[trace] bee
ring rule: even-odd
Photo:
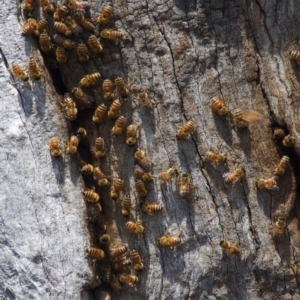
[[[91,4],[90,4],[86,1],[81,1],[69,0],[67,6],[72,10],[76,10],[81,12],[85,12],[85,10],[87,10],[91,8]]]
[[[100,158],[104,157],[106,153],[104,139],[101,137],[97,137],[95,141],[95,146],[90,148],[93,154],[96,158]]]
[[[228,172],[223,174],[223,177],[226,183],[231,183],[233,184],[241,180],[245,175],[245,169],[242,167],[236,169],[232,172]]]
[[[27,13],[28,12],[29,12],[33,11],[35,2],[37,1],[34,0],[25,0],[22,5],[22,7],[23,11]]]
[[[276,177],[272,177],[268,179],[259,179],[256,181],[256,185],[258,189],[265,189],[275,191],[279,191],[279,187],[277,186]]]
[[[117,77],[115,80],[115,84],[117,91],[122,98],[126,98],[128,96],[129,92],[129,90],[126,85],[124,79],[120,77]]]
[[[116,258],[114,257],[120,256],[124,254],[128,251],[128,248],[125,246],[118,246],[120,247],[112,248],[109,250],[109,254],[111,258]]]
[[[53,40],[58,44],[66,49],[72,49],[75,45],[75,44],[72,40],[68,39],[67,39],[64,37],[58,34],[56,34],[53,36]]]
[[[246,128],[248,127],[250,123],[254,123],[261,119],[263,116],[262,114],[256,111],[251,110],[245,111],[240,110],[242,109],[235,109],[233,112],[233,118],[234,116],[236,127],[242,129],[242,128]]]
[[[66,36],[71,36],[72,34],[72,32],[64,23],[56,21],[54,23],[54,27],[56,31]]]
[[[39,80],[41,77],[42,76],[41,71],[38,66],[36,60],[32,57],[31,57],[28,63],[28,67],[30,76],[31,77],[36,80]]]
[[[14,62],[13,62],[11,66],[11,71],[15,77],[23,81],[28,81],[29,77],[28,75],[23,69],[20,65]]]
[[[48,23],[46,19],[43,18],[39,20],[36,25],[36,29],[32,32],[37,36],[41,36],[40,35],[46,28]]]
[[[90,48],[93,53],[98,54],[103,51],[103,48],[99,41],[95,35],[90,35],[87,42]]]
[[[239,254],[240,252],[239,248],[227,240],[221,240],[220,243],[219,243],[223,250],[228,254]]]
[[[99,248],[93,247],[91,247],[86,250],[86,254],[92,258],[96,259],[100,259],[99,260],[104,258],[105,256],[105,254],[103,250]]]
[[[64,96],[64,102],[62,103],[63,109],[64,107],[66,117],[71,121],[75,120],[77,116],[77,109],[76,104],[73,99],[69,93],[66,93]]]
[[[78,35],[83,33],[83,30],[81,26],[75,22],[75,20],[70,16],[69,16],[65,19],[65,23],[67,26],[75,36],[79,36]]]
[[[95,110],[94,114],[92,118],[92,121],[97,124],[98,124],[102,122],[107,110],[107,106],[103,103],[104,104],[99,105]]]
[[[82,89],[78,87],[74,87],[76,88],[73,88],[72,92],[77,99],[81,100],[84,104],[89,105],[90,105],[93,99],[91,97],[84,93]]]
[[[50,37],[44,29],[44,32],[40,34],[39,39],[39,44],[41,48],[42,51],[44,52],[48,52],[52,50],[52,46]]]
[[[87,217],[88,221],[94,223],[101,221],[101,223],[103,223],[102,220],[102,208],[100,204],[98,203],[95,204],[97,205],[90,205],[89,207],[88,214],[89,212],[89,217]],[[106,229],[106,225],[102,224],[103,229],[104,232]]]
[[[60,145],[60,142],[58,138],[56,137],[52,137],[49,141],[50,154],[54,157],[59,157],[63,154],[62,153]]]
[[[103,244],[108,244],[110,241],[110,236],[108,234],[104,234],[100,236],[99,241]]]
[[[159,179],[163,181],[167,181],[174,177],[178,175],[178,172],[176,168],[172,167],[165,171],[163,171],[160,173],[159,174]]]
[[[273,138],[276,139],[280,139],[284,137],[285,133],[284,129],[279,127],[275,127],[273,131]]]
[[[118,117],[119,115],[119,114],[122,104],[119,99],[117,99],[113,101],[109,109],[108,113],[108,117],[114,119]]]
[[[126,118],[124,116],[120,116],[116,121],[114,126],[113,127],[111,131],[113,135],[119,135],[123,133],[121,132],[123,132],[126,125]]]
[[[226,163],[227,159],[226,155],[224,154],[219,154],[212,151],[207,151],[206,154],[207,159],[214,164],[222,164]]]
[[[196,125],[193,121],[192,122],[191,120],[186,123],[177,131],[176,136],[179,139],[184,139],[188,138],[190,134],[191,134],[195,131],[197,126]]]
[[[292,147],[294,146],[296,141],[295,142],[295,138],[292,137],[290,133],[289,135],[285,136],[282,141],[283,146],[288,147]]]
[[[276,168],[275,167],[274,173],[275,175],[282,176],[285,172],[289,164],[290,159],[289,158],[288,156],[283,156],[280,161]]]
[[[85,198],[88,202],[94,203],[99,202],[100,198],[99,194],[98,194],[92,190],[85,190],[82,192]],[[102,212],[102,207],[101,210]]]
[[[50,0],[40,0],[40,3],[42,7],[44,12],[49,13],[54,11],[54,6],[48,1]]]
[[[74,16],[74,18],[81,26],[82,27],[86,30],[94,32],[93,31],[95,30],[95,26],[89,21],[86,19],[85,18],[83,13],[76,13]]]
[[[22,28],[22,34],[23,36],[27,35],[31,35],[36,29],[37,22],[34,18],[30,18],[26,20]]]
[[[82,42],[78,44],[77,48],[77,52],[78,58],[80,62],[87,62],[89,59],[88,51],[87,46],[83,43]]]
[[[161,204],[146,202],[145,201],[142,205],[142,211],[149,213],[151,215],[153,214],[151,213],[159,212],[163,210],[163,206]]]
[[[126,130],[126,144],[131,146],[135,144],[137,139],[136,137],[137,133],[137,127],[134,125],[132,124],[128,126]]]
[[[148,97],[148,93],[146,91],[142,91],[144,92],[138,93],[138,99],[140,103],[143,107],[150,108],[152,108],[152,104]]]
[[[56,21],[62,21],[60,20],[64,19],[68,12],[68,8],[65,6],[58,6],[55,11],[53,15],[53,19]]]
[[[137,193],[139,197],[146,197],[147,193],[147,191],[144,184],[142,180],[138,179],[135,183],[135,188]]]
[[[110,183],[109,182],[102,170],[101,171],[100,167],[95,167],[93,171],[94,177],[94,178],[97,182],[100,187],[106,186]]]
[[[112,185],[110,194],[111,198],[115,200],[119,198],[120,196],[120,194],[123,188],[124,182],[125,181],[118,178],[116,178],[115,180],[114,178]]]
[[[219,95],[220,96],[216,96],[210,99],[210,105],[213,111],[214,111],[221,116],[226,116],[228,113],[228,109],[224,103],[223,98]]]
[[[300,63],[300,51],[298,50],[292,50],[294,51],[290,51],[290,55],[293,60],[295,60],[299,65]]]
[[[126,271],[131,264],[131,262],[127,257],[127,255],[122,255],[112,260],[111,264],[113,268],[114,269],[120,271]]]
[[[55,52],[56,60],[60,63],[65,63],[67,61],[67,57],[66,53],[65,48],[61,47],[57,47]]]
[[[189,194],[190,192],[191,180],[191,176],[189,174],[185,173],[184,173],[180,176],[179,181],[179,194],[182,198],[186,198]]]
[[[128,221],[127,223],[126,221],[126,226],[130,233],[137,235],[142,235],[144,233],[145,229],[141,221],[134,222],[132,221]]]
[[[96,85],[100,81],[101,77],[100,73],[96,72],[97,73],[88,74],[81,79],[79,84],[80,84],[81,87],[88,87]]]
[[[294,271],[297,277],[298,276],[300,275],[300,262],[298,261],[299,262],[295,262],[293,266]]]
[[[179,234],[175,235],[168,235],[165,233],[164,235],[157,239],[157,242],[159,246],[166,247],[176,247],[181,245],[181,237],[180,239]]]
[[[100,36],[105,39],[109,39],[110,40],[115,41],[119,39],[121,39],[122,35],[119,31],[114,30],[110,29],[104,29],[100,32]]]
[[[70,138],[70,140],[67,147],[66,148],[66,152],[71,155],[76,153],[77,152],[77,148],[79,143],[79,141],[77,137],[78,136],[72,135]]]
[[[82,138],[86,137],[87,136],[87,132],[83,127],[79,127],[77,130],[76,134],[79,139]]]
[[[89,175],[93,173],[93,166],[90,164],[85,164],[81,167],[80,172],[84,175]]]
[[[101,13],[100,14],[97,19],[97,22],[102,25],[106,25],[111,17],[112,17],[113,13],[113,7],[110,5],[105,5],[102,9]]]
[[[126,196],[123,198],[122,205],[122,211],[121,211],[123,216],[129,217],[131,212],[132,204],[130,196]]]
[[[142,262],[140,255],[137,251],[133,249],[133,250],[130,251],[130,258],[132,262],[133,268],[134,270],[139,271],[143,270],[144,268],[144,264]]]
[[[104,97],[106,100],[110,100],[113,99],[114,95],[113,83],[112,82],[110,79],[105,79],[103,82],[102,86],[104,95]]]
[[[150,170],[152,163],[148,157],[146,157],[145,152],[142,150],[141,150],[138,148],[134,154],[134,156],[140,166],[146,170]]]
[[[132,274],[123,273],[119,275],[118,278],[121,283],[125,283],[131,285],[136,284],[138,281],[138,277]]]
[[[149,173],[144,171],[139,165],[135,165],[134,172],[137,176],[138,177],[144,181],[144,182],[148,182],[152,181],[154,177],[153,176],[153,175]]]
[[[275,225],[273,229],[273,237],[276,237],[283,234],[285,229],[287,225],[286,218],[283,216],[278,216],[277,221],[276,219]]]

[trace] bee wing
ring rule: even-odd
[[[260,113],[256,111],[250,110],[246,111],[243,111],[243,119],[248,122],[250,123],[254,123],[263,118],[263,115]]]
[[[230,175],[232,173],[228,172],[226,174],[225,172],[222,176],[224,179]]]
[[[270,189],[270,190],[275,191],[279,191],[279,187],[277,185],[273,185]]]

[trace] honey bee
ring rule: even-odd
[[[258,189],[265,189],[275,191],[279,191],[279,187],[277,186],[276,177],[272,177],[268,179],[259,179],[256,181],[256,185]]]
[[[126,196],[123,198],[122,205],[122,212],[121,210],[123,216],[129,217],[131,212],[132,204],[130,196]]]
[[[110,183],[109,182],[102,170],[101,171],[100,167],[95,167],[93,171],[94,177],[94,178],[97,182],[100,187],[106,186]]]
[[[77,36],[82,33],[83,33],[83,30],[81,26],[76,23],[74,19],[70,16],[67,16],[65,20],[65,23],[67,26],[75,36]]]
[[[176,247],[181,245],[181,237],[180,239],[179,234],[175,235],[168,235],[165,233],[164,235],[157,239],[157,242],[159,246],[166,247]]]
[[[154,179],[153,175],[149,173],[144,171],[139,165],[135,165],[134,172],[137,176],[137,177],[141,179],[145,182],[149,182],[153,180]]]
[[[228,114],[228,110],[225,104],[224,103],[223,98],[219,95],[220,96],[216,96],[210,99],[210,105],[213,111],[214,111],[221,116],[226,116]]]
[[[110,241],[110,236],[108,234],[104,234],[100,236],[99,241],[103,244],[108,244]]]
[[[79,139],[83,138],[87,136],[87,132],[83,127],[79,127],[77,130],[76,134]]]
[[[89,175],[93,173],[93,166],[90,164],[85,164],[80,168],[80,172],[84,175]]]
[[[91,257],[91,258],[98,259],[99,259],[99,260],[104,258],[105,256],[105,254],[103,250],[99,248],[93,247],[91,247],[86,250],[87,255]]]
[[[113,181],[110,194],[111,198],[115,200],[119,198],[120,198],[120,194],[123,188],[124,182],[125,181],[118,178],[115,178]]]
[[[291,58],[299,64],[300,64],[300,51],[298,50],[292,50],[294,51],[290,51],[290,54]]]
[[[137,193],[139,197],[146,197],[147,193],[147,191],[144,184],[142,180],[138,179],[135,183],[135,188]]]
[[[28,63],[28,67],[30,76],[31,77],[36,80],[39,80],[41,77],[42,76],[41,71],[38,66],[36,60],[32,57],[31,57]]]
[[[65,48],[61,47],[57,47],[55,52],[56,60],[60,63],[65,63],[67,61],[67,57],[66,53]]]
[[[153,214],[151,213],[159,212],[163,210],[163,206],[161,204],[146,202],[145,201],[142,205],[142,211],[143,211],[150,214],[151,215]]]
[[[23,36],[27,35],[31,35],[33,32],[34,34],[34,32],[36,28],[37,22],[34,18],[30,18],[26,20],[22,28],[22,34]]]
[[[131,146],[135,144],[137,139],[136,137],[137,133],[137,127],[134,125],[132,124],[128,126],[126,130],[126,144]]]
[[[292,147],[294,146],[296,141],[295,142],[295,138],[292,137],[290,133],[289,135],[285,136],[282,141],[283,146],[288,147]]]
[[[44,12],[49,13],[54,11],[54,6],[48,1],[50,0],[40,0],[40,3],[42,7]]]
[[[206,154],[207,159],[214,164],[222,164],[226,163],[227,159],[226,155],[224,154],[219,154],[212,151],[207,151]]]
[[[28,81],[29,77],[28,75],[23,69],[20,65],[14,62],[13,62],[11,66],[11,71],[14,76],[19,79],[23,81]]]
[[[116,121],[114,126],[113,127],[111,131],[113,135],[121,135],[124,130],[124,129],[126,125],[126,118],[124,116],[120,116]]]
[[[125,246],[118,246],[120,247],[112,248],[110,249],[109,252],[110,257],[113,258],[120,256],[124,254],[128,251],[128,248]]]
[[[149,170],[151,169],[152,163],[148,157],[146,157],[145,152],[142,150],[138,148],[134,154],[134,156],[138,163],[141,167],[148,171]]]
[[[138,277],[132,274],[123,273],[119,275],[118,278],[121,283],[125,283],[131,285],[133,285],[137,283],[138,281]]]
[[[59,157],[63,154],[62,153],[60,145],[60,142],[58,138],[56,137],[52,137],[49,141],[50,154],[54,157]]]
[[[77,148],[79,143],[79,141],[77,137],[77,136],[74,135],[70,137],[70,140],[67,147],[66,146],[66,151],[67,153],[72,155],[76,153],[77,152]]]
[[[197,126],[196,125],[193,121],[190,120],[181,127],[177,132],[176,137],[179,139],[184,139],[188,138],[190,134],[191,134],[195,131]]]
[[[77,52],[78,58],[80,62],[87,62],[89,59],[88,51],[87,46],[83,43],[82,42],[78,44],[77,48]]]
[[[72,49],[75,45],[75,44],[72,40],[68,39],[67,39],[64,37],[58,34],[56,34],[53,36],[53,40],[58,44],[66,49]]]
[[[300,262],[298,261],[299,262],[295,262],[293,266],[293,269],[297,277],[298,276],[300,275]]]
[[[152,104],[148,97],[148,93],[146,91],[142,91],[144,92],[138,93],[138,99],[140,103],[143,107],[150,108],[152,108]]]
[[[178,175],[178,172],[176,168],[172,167],[165,171],[163,171],[160,173],[159,174],[159,179],[163,181],[167,181],[174,177]]]
[[[126,221],[126,226],[130,233],[137,235],[142,235],[144,233],[145,229],[141,221],[134,222],[132,221],[128,221],[127,223]]]
[[[127,255],[122,255],[112,260],[111,264],[113,268],[114,269],[120,271],[127,271],[128,267],[130,267],[131,263],[131,262],[127,257]]]
[[[273,131],[273,138],[276,139],[280,139],[284,137],[285,133],[284,129],[279,127],[275,127]]]
[[[79,84],[83,87],[88,87],[96,85],[100,81],[101,77],[100,73],[96,72],[97,73],[88,74],[81,79]]]
[[[90,148],[93,154],[96,158],[100,158],[104,157],[106,153],[104,139],[101,137],[97,137],[95,141],[95,146]]]
[[[85,10],[87,10],[91,8],[91,4],[86,1],[81,1],[69,0],[67,6],[72,10],[76,10],[80,12],[85,12]]]
[[[144,264],[142,262],[140,255],[137,251],[133,249],[133,250],[130,251],[130,257],[132,262],[133,268],[134,270],[139,271],[143,270],[144,268]]]
[[[63,109],[64,107],[66,117],[71,121],[75,120],[77,116],[77,109],[76,104],[69,93],[66,93],[64,96],[64,102],[62,103]]]
[[[287,225],[286,218],[283,216],[278,216],[273,229],[273,237],[278,237],[278,236],[283,234],[285,229]]]
[[[60,20],[64,19],[68,12],[68,8],[65,6],[58,6],[55,11],[53,15],[54,20],[57,21],[62,21]]]
[[[85,198],[88,202],[94,203],[99,202],[100,198],[99,194],[98,194],[92,190],[87,190],[87,189],[82,192]],[[102,212],[102,207],[101,210]]]
[[[85,104],[89,106],[91,103],[93,99],[91,97],[84,93],[82,89],[78,87],[74,87],[76,88],[73,88],[72,92],[76,98],[80,100]]]
[[[87,42],[90,48],[93,53],[98,54],[103,51],[103,48],[99,41],[95,35],[90,35]]]
[[[239,248],[227,240],[221,240],[220,243],[219,243],[223,250],[228,254],[239,254],[240,252]]]
[[[22,7],[23,11],[27,13],[28,12],[29,12],[33,11],[35,2],[37,1],[33,0],[24,0],[23,5],[22,3]]]
[[[122,35],[119,31],[114,30],[110,29],[104,29],[100,32],[100,36],[105,39],[109,39],[110,40],[115,41],[119,39],[121,39]]]
[[[48,23],[46,19],[43,18],[39,20],[36,25],[36,29],[32,32],[37,36],[41,36],[40,35],[46,28]]]
[[[106,100],[110,100],[113,99],[114,95],[113,83],[112,82],[110,79],[105,79],[103,82],[102,86],[104,95],[104,97]]]
[[[110,5],[105,5],[102,10],[100,14],[97,19],[97,22],[102,25],[106,25],[111,17],[112,17],[113,13],[113,7]]]
[[[44,29],[44,32],[40,34],[39,39],[39,44],[41,48],[42,51],[44,52],[48,52],[52,50],[52,46],[50,37]]]
[[[109,109],[108,113],[108,117],[114,119],[118,117],[119,115],[119,114],[122,104],[119,99],[117,99],[113,101]]]
[[[102,122],[107,110],[107,106],[103,103],[104,104],[99,105],[95,110],[94,114],[92,118],[92,121],[97,124],[98,124]]]
[[[126,98],[129,94],[129,90],[126,85],[124,79],[120,77],[117,77],[115,80],[115,84],[117,91],[122,98]]]
[[[88,221],[94,223],[101,221],[100,223],[102,228],[98,228],[101,229],[103,229],[104,232],[106,230],[106,226],[102,221],[102,208],[100,204],[99,203],[95,203],[97,204],[91,205],[88,208],[90,209],[88,210],[89,216],[87,218]]]
[[[232,172],[228,172],[223,174],[223,177],[226,183],[231,183],[233,184],[241,180],[245,175],[245,169],[242,167],[236,169]]]
[[[276,168],[275,167],[274,173],[275,175],[282,176],[285,172],[288,166],[289,166],[289,162],[290,160],[288,156],[283,156],[280,161]]]
[[[234,116],[236,127],[242,129],[242,128],[246,128],[248,127],[250,123],[254,123],[261,119],[263,116],[262,114],[256,111],[251,110],[245,111],[240,110],[242,109],[235,109],[233,112],[233,118]]]
[[[86,30],[94,32],[93,31],[95,30],[95,26],[89,21],[86,19],[85,18],[83,13],[79,13],[79,12],[74,15],[74,18],[81,26],[83,28]]]
[[[180,176],[179,181],[179,194],[182,198],[186,198],[189,194],[190,192],[191,180],[191,176],[189,174],[185,173],[184,173]]]
[[[54,23],[54,27],[56,31],[66,36],[71,36],[72,34],[72,32],[64,23],[56,21]]]

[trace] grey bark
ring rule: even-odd
[[[111,291],[105,283],[91,290],[96,284],[93,280],[94,264],[85,258],[84,249],[97,239],[97,230],[86,222],[86,205],[81,193],[85,183],[78,171],[78,160],[65,157],[60,160],[51,159],[48,148],[49,137],[56,136],[65,141],[75,128],[67,123],[58,104],[62,96],[56,93],[47,70],[41,83],[34,83],[32,91],[28,84],[17,81],[14,85],[7,70],[13,61],[24,63],[33,55],[42,61],[35,38],[21,37],[20,2],[4,3],[0,12],[1,26],[0,30],[2,59],[0,64],[1,126],[1,214],[0,297],[6,299],[87,299],[100,298],[101,291],[108,290],[113,299],[299,299],[299,275],[292,266],[299,261],[300,238],[297,183],[299,179],[299,67],[289,58],[288,51],[297,49],[300,6],[297,1],[173,1],[114,1],[114,27],[124,33],[120,45],[104,41],[104,53],[84,66],[78,63],[76,54],[72,52],[66,65],[61,67],[64,82],[69,92],[86,73],[99,71],[103,78],[122,75],[129,83],[131,94],[121,110],[130,122],[141,125],[138,144],[152,161],[154,175],[172,165],[192,176],[192,193],[188,199],[180,198],[176,181],[163,185],[157,180],[149,186],[147,200],[162,201],[165,211],[152,216],[141,213],[138,199],[132,216],[144,220],[146,232],[142,238],[136,238],[129,234],[124,225],[127,220],[121,214],[120,202],[110,200],[108,188],[100,192],[105,222],[112,237],[112,246],[125,244],[140,251],[146,268],[138,274],[139,283],[132,287],[123,285],[120,292]],[[134,199],[134,149],[124,144],[124,137],[111,137],[110,132],[113,122],[108,120],[96,128],[87,120],[82,124],[88,128],[91,140],[100,135],[106,139],[109,154],[101,164],[107,174],[121,176]],[[250,125],[249,130],[238,131],[228,119],[213,114],[209,106],[209,99],[219,93],[229,100],[229,109],[252,109],[262,112],[265,116],[260,123]],[[241,164],[246,170],[246,179],[234,185],[224,184],[222,174],[228,170],[224,167],[215,168],[204,159],[205,152],[211,148],[227,153],[229,170]],[[254,184],[257,178],[270,178],[283,153],[291,157],[291,166],[279,182],[280,192],[257,191]],[[292,150],[285,150],[271,138],[273,125],[284,126],[298,140]],[[282,203],[286,212],[288,225],[286,232],[279,240],[274,240],[270,232]],[[182,246],[171,249],[158,248],[156,240],[167,228],[172,235],[181,232]],[[176,130],[186,120],[193,120],[198,126],[196,133],[188,140],[180,141],[176,140]],[[137,105],[134,96],[146,88],[155,106],[149,111]],[[222,252],[219,241],[225,238],[239,245],[241,256],[229,256]],[[96,15],[104,3],[99,1],[92,1],[91,15]],[[97,104],[103,103],[101,87],[92,91]],[[86,159],[92,154],[86,151]]]

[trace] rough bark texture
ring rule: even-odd
[[[111,26],[124,33],[120,45],[103,40],[104,53],[84,65],[78,62],[75,50],[70,52],[68,63],[60,66],[64,88],[54,88],[59,84],[59,79],[52,80],[47,70],[41,82],[30,85],[11,78],[8,69],[13,61],[24,64],[33,55],[43,64],[36,38],[21,36],[22,17],[19,2],[5,1],[0,11],[1,26],[0,30],[1,48],[0,78],[1,118],[0,184],[2,193],[0,204],[1,217],[0,298],[9,299],[101,299],[100,291],[108,290],[115,299],[299,299],[299,274],[292,266],[300,260],[299,214],[297,185],[299,178],[299,68],[289,57],[288,51],[298,49],[298,40],[300,5],[298,0],[288,1],[263,0],[207,1],[122,1],[112,1],[115,14]],[[56,136],[65,141],[80,125],[87,128],[90,137],[80,147],[80,159],[94,163],[89,148],[95,138],[100,135],[105,138],[108,155],[101,163],[105,173],[125,179],[125,187],[136,202],[132,220],[140,218],[145,224],[146,234],[138,239],[129,234],[125,227],[126,220],[121,214],[120,201],[111,201],[108,188],[100,191],[104,220],[112,237],[112,246],[125,244],[140,251],[146,268],[137,274],[140,282],[133,287],[123,285],[120,292],[112,291],[106,283],[94,288],[92,271],[96,271],[102,283],[100,267],[85,258],[85,248],[91,244],[96,246],[99,233],[94,225],[86,224],[87,206],[81,194],[85,184],[91,180],[82,178],[78,170],[79,158],[51,159],[48,148],[49,137]],[[107,119],[99,127],[91,124],[92,109],[81,110],[77,121],[70,123],[66,121],[59,105],[64,91],[70,91],[85,74],[99,71],[104,78],[123,76],[129,84],[131,93],[121,109],[128,121],[140,125],[138,145],[153,162],[153,175],[173,165],[192,176],[192,191],[188,199],[180,198],[176,181],[162,184],[157,180],[148,186],[147,201],[161,201],[165,212],[149,215],[140,212],[140,199],[135,197],[133,168],[135,147],[125,145],[124,137],[111,137],[110,131],[114,121]],[[213,114],[209,105],[209,99],[219,93],[230,100],[228,106],[231,111],[236,108],[257,110],[264,114],[263,120],[245,130],[237,130],[229,119]],[[278,182],[280,192],[257,191],[255,184],[257,178],[270,178],[283,153],[290,156],[291,166]],[[273,126],[282,126],[296,138],[296,147],[286,150],[272,139]],[[287,217],[288,228],[279,239],[273,239],[270,232],[282,203]],[[159,248],[155,240],[167,230],[171,235],[181,232],[182,246],[175,248]],[[212,149],[227,153],[228,167],[214,167],[205,160],[205,151]],[[245,179],[234,185],[224,184],[222,173],[243,165],[247,171]],[[198,128],[191,138],[182,141],[176,140],[176,130],[186,120],[193,120]],[[241,251],[241,256],[227,256],[219,245],[220,239],[227,239],[238,245]],[[134,99],[138,92],[147,89],[154,105],[152,110],[141,108]],[[97,104],[104,103],[101,87],[89,91]],[[92,1],[91,15],[95,16],[105,2]],[[55,33],[50,26],[49,33]]]

